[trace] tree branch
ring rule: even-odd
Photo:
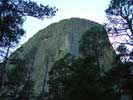
[[[110,44],[113,44],[111,45],[117,44],[121,44],[133,46],[133,44],[126,42],[121,42],[123,43],[116,41]]]

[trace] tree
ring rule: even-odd
[[[39,5],[35,2],[28,0],[1,0],[0,3],[0,52],[2,56],[1,55],[0,58],[2,57],[3,59],[3,63],[1,67],[0,78],[0,87],[2,86],[3,82],[3,75],[5,72],[5,70],[7,62],[8,57],[10,52],[10,48],[19,43],[20,38],[24,35],[25,32],[22,26],[23,26],[24,21],[26,20],[26,16],[31,16],[39,19],[43,19],[45,17],[50,17],[54,16],[57,10],[54,6],[53,8],[51,7],[42,5],[42,4]]]
[[[118,98],[117,94],[116,94],[113,92],[112,83],[113,82],[107,75],[101,76],[101,71],[99,66],[95,63],[96,61],[96,60],[95,56],[91,56],[84,58],[78,58],[78,59],[71,57],[73,56],[66,55],[66,56],[55,63],[51,70],[49,74],[49,83],[48,81],[49,87],[48,99],[53,100],[75,100],[73,99],[80,100],[90,100],[88,99],[97,100],[117,100]],[[73,60],[72,62],[70,61]]]
[[[5,56],[9,56],[8,55],[9,48],[18,43],[19,43],[20,37],[24,35],[25,32],[22,26],[23,26],[24,21],[26,20],[26,16],[31,16],[39,19],[43,19],[45,17],[50,17],[54,16],[57,10],[54,6],[54,8],[47,6],[49,5],[45,6],[41,4],[39,5],[35,2],[28,0],[1,0],[0,3],[0,47],[6,47],[8,48],[6,52],[5,51]]]
[[[127,47],[125,46],[127,45],[121,44],[116,48],[117,53],[118,51],[117,56],[119,56],[121,61],[124,63],[124,62],[128,62],[129,61],[128,56],[129,55],[128,51],[129,51]]]
[[[118,57],[114,60],[118,63],[113,64],[116,65],[112,67],[109,72],[108,71],[110,77],[111,77],[114,82],[115,89],[118,94],[122,96],[124,92],[124,94],[127,94],[133,97],[133,84],[132,86],[133,82],[133,78],[132,73],[133,69],[132,65],[133,63],[131,62],[126,62],[122,63],[120,60],[120,57],[122,56],[116,56]]]
[[[91,55],[95,56],[96,60],[97,58],[97,62],[98,66],[100,64],[99,61],[100,57],[104,55],[102,55],[103,53],[102,49],[105,44],[106,45],[108,45],[104,43],[106,43],[104,39],[103,41],[103,38],[101,34],[107,33],[106,32],[106,30],[101,26],[94,26],[96,27],[91,27],[89,30],[84,33],[80,41],[80,45],[79,50],[80,48],[80,52],[84,57],[93,56]],[[106,36],[105,37],[106,39]]]
[[[132,63],[129,63],[132,57],[132,50],[130,50],[128,48],[129,45],[130,47],[130,49],[133,47],[133,0],[111,0],[109,7],[106,10],[107,17],[109,21],[107,24],[107,28],[109,33],[109,37],[111,35],[115,37],[118,36],[118,41],[114,41],[112,42],[120,44],[117,50],[119,54],[118,56],[119,60],[122,58],[124,58],[124,62],[121,62],[120,60],[116,67],[112,68],[113,77],[117,79],[117,85],[121,85],[123,87],[122,90],[129,89],[133,98],[133,89],[131,83],[132,85],[132,74],[131,76],[132,68]],[[129,59],[126,58],[129,57]],[[120,39],[123,38],[125,39]],[[123,61],[123,59],[121,60]],[[114,74],[115,72],[115,76]]]
[[[117,41],[117,43],[120,42],[123,44],[127,44],[133,46],[133,41],[132,43],[133,37],[133,0],[111,0],[109,7],[106,10],[106,12],[109,23],[107,25],[108,30],[110,34],[109,35],[113,34],[113,36],[119,36],[119,39],[120,41]],[[122,41],[121,42],[120,38],[124,37],[123,36],[127,38],[123,38],[127,40]]]
[[[0,43],[3,48],[4,45],[4,47],[10,44],[8,44],[8,41],[11,45],[11,43],[15,43],[19,42],[20,37],[24,34],[24,30],[23,30],[22,26],[25,20],[26,15],[27,16],[31,16],[39,19],[43,19],[45,17],[51,17],[55,15],[55,12],[58,10],[55,8],[50,7],[48,6],[49,5],[45,6],[41,4],[39,5],[35,2],[28,0],[1,0],[0,3]]]
[[[33,99],[35,98],[34,87],[33,89],[34,85],[34,81],[30,78],[32,77],[29,78],[29,74],[30,74],[27,67],[26,66],[25,62],[23,60],[19,59],[12,59],[10,63],[11,64],[9,65],[13,67],[7,70],[6,71],[5,77],[3,78],[7,78],[4,81],[4,83],[0,89],[0,99],[5,100],[28,100]]]

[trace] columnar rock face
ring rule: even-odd
[[[14,53],[11,57],[18,57],[25,60],[28,67],[33,67],[33,71],[32,76],[35,81],[35,89],[37,92],[38,94],[42,89],[43,85],[42,85],[46,80],[46,74],[47,68],[50,69],[54,62],[64,56],[65,54],[70,53],[76,56],[79,56],[79,42],[83,34],[92,27],[96,26],[103,27],[99,24],[88,20],[76,18],[70,18],[72,19],[67,19],[60,21],[60,22],[49,25],[47,28],[41,30],[35,35],[26,43],[15,52]],[[111,67],[111,65],[113,61],[113,57],[115,54],[113,49],[109,41],[107,34],[104,33],[99,35],[101,35],[101,38],[99,38],[99,41],[103,41],[108,45],[104,45],[102,48],[103,55],[99,60],[99,61],[103,67],[107,68]]]

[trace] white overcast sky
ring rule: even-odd
[[[105,10],[108,6],[110,2],[110,0],[31,0],[39,3],[40,3],[44,5],[50,4],[48,5],[53,7],[54,7],[54,6],[60,10],[56,13],[56,16],[51,19],[44,19],[42,22],[41,20],[29,17],[27,17],[27,19],[23,26],[26,31],[26,35],[25,36],[22,40],[23,41],[22,43],[29,39],[31,37],[37,32],[41,29],[45,28],[47,26],[52,23],[57,22],[60,20],[73,17],[78,17],[87,19],[98,22],[102,24],[104,22],[105,22],[106,17]]]

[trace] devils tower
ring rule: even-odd
[[[33,69],[32,74],[32,78],[33,78],[35,82],[35,86],[34,87],[37,93],[40,93],[43,87],[44,81],[48,77],[46,76],[47,70],[46,71],[47,67],[49,71],[50,67],[51,68],[55,61],[60,59],[60,58],[64,57],[65,54],[70,53],[76,56],[80,55],[79,50],[79,43],[81,38],[84,33],[92,27],[98,26],[99,27],[103,28],[103,26],[95,22],[89,20],[77,18],[73,18],[69,19],[61,20],[60,22],[52,24],[45,28],[41,30],[37,33],[31,38],[23,45],[11,55],[12,58],[16,58],[14,57],[20,58],[25,60],[26,62],[27,67],[32,67]],[[100,64],[106,68],[111,67],[111,65],[113,61],[113,57],[115,54],[113,49],[110,43],[108,38],[107,33],[100,34],[98,33],[96,33],[100,35],[99,42],[101,41],[105,43],[106,45],[103,46],[102,49],[103,56],[100,58],[99,59]],[[47,87],[46,85],[45,88]]]

